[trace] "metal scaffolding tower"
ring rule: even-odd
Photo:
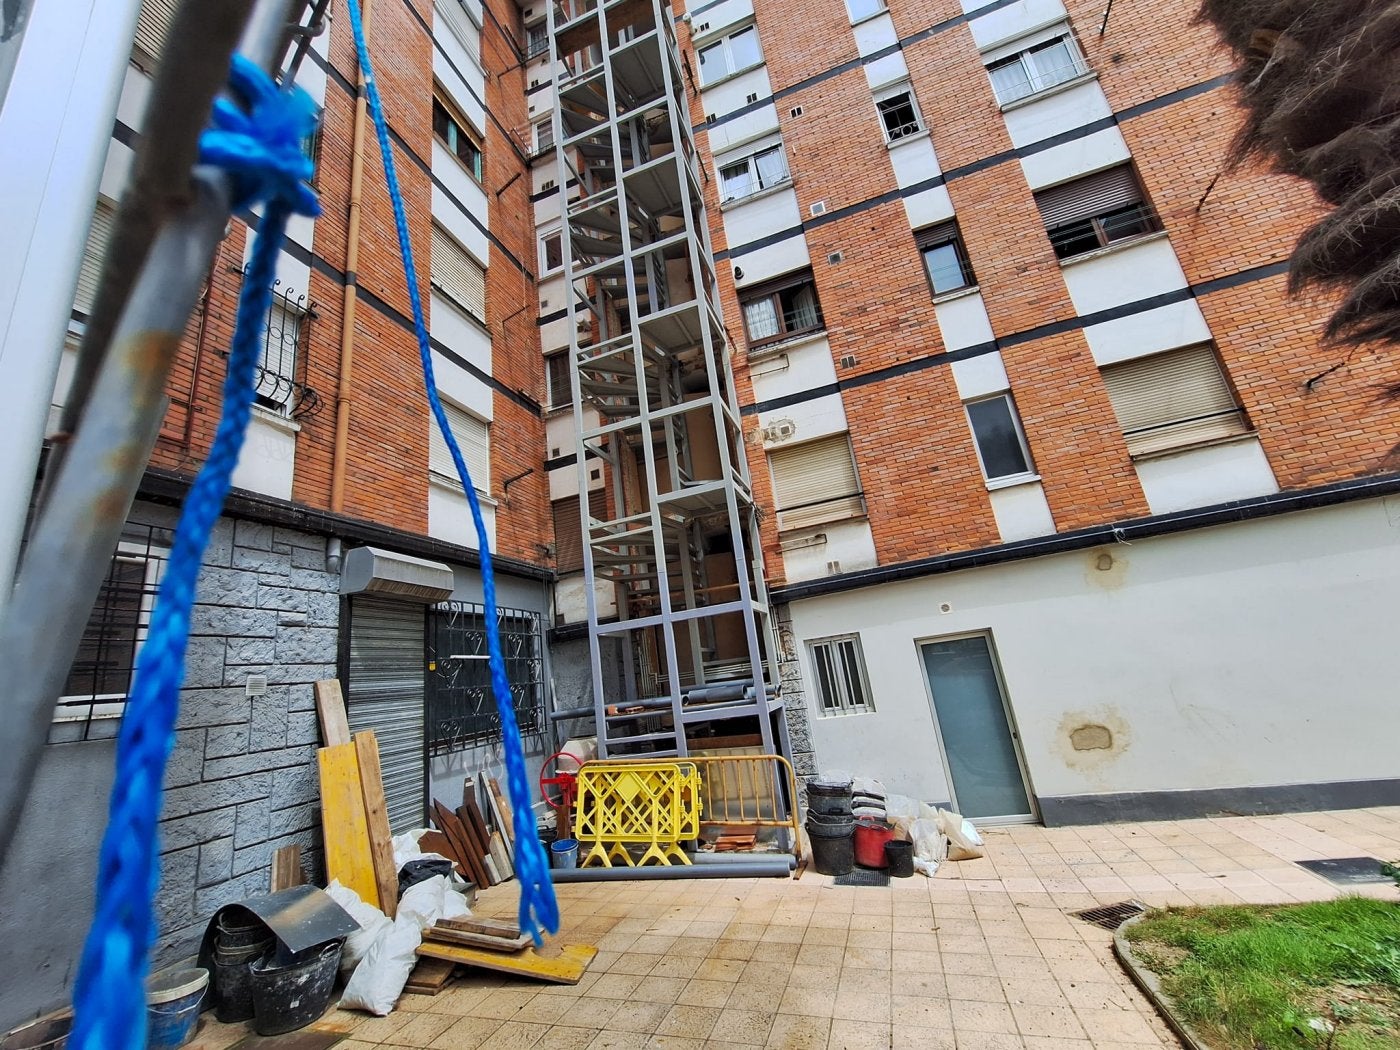
[[[775,646],[762,567],[758,528],[714,270],[681,59],[669,6],[661,0],[565,0],[551,7],[548,26],[555,85],[553,129],[563,225],[562,241],[593,686],[600,754],[687,755],[687,734],[732,719],[755,720],[766,752],[789,753],[774,664]],[[624,696],[604,695],[604,649],[620,660]],[[617,618],[600,619],[599,582],[615,587]],[[601,464],[607,465],[603,488],[590,490],[590,475]]]

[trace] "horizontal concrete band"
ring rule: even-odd
[[[1218,816],[1252,816],[1284,813],[1400,805],[1400,778],[1387,779],[1199,789],[1109,793],[1038,797],[1039,811],[1045,826],[1080,826],[1122,821],[1173,820]]]

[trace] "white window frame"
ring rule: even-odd
[[[552,117],[533,124],[534,152],[540,154],[554,146]]]
[[[792,175],[781,139],[768,139],[756,145],[750,144],[743,151],[715,159],[715,167],[722,205],[741,201],[776,188],[790,184],[792,180]],[[741,164],[746,165],[751,187],[747,192],[733,196],[725,196],[724,170]],[[776,150],[781,161],[782,171],[781,176],[764,185],[757,158]]]
[[[732,28],[720,36],[695,44],[696,58],[696,75],[701,88],[708,88],[726,80],[762,66],[765,61],[762,45],[755,22],[749,23]],[[735,67],[732,51],[732,39],[746,32],[752,32],[757,43],[759,52],[757,60],[741,67]],[[722,53],[724,61],[724,71],[707,80],[702,55],[716,48]]]
[[[1053,91],[1090,73],[1086,58],[1069,26],[1062,22],[1033,34],[1023,37],[984,53],[982,57],[993,92],[1002,108],[1013,106]],[[1069,51],[1071,62],[1066,75],[1052,80],[1039,72],[1030,55],[1060,41],[1064,43]],[[1009,60],[1019,60],[1029,89],[1010,98],[1002,96],[992,75],[992,67],[1009,64]]]
[[[542,277],[562,272],[563,264],[562,228],[557,227],[540,232],[538,244],[539,258],[539,275]],[[548,263],[548,242],[557,237],[560,243],[558,265],[551,267]]]
[[[1009,390],[988,396],[975,398],[964,403],[964,408],[981,471],[988,485],[995,488],[1038,479],[1039,475],[1035,468],[1018,410]],[[973,406],[993,401],[1004,401],[1007,406],[1026,469],[1008,474],[991,476],[984,458],[979,437],[971,412]]]
[[[887,12],[888,8],[885,0],[846,0],[848,16],[853,26]],[[858,12],[857,7],[862,8]]]
[[[490,499],[490,456],[492,440],[491,421],[443,397],[443,404],[449,418],[449,424],[468,468],[472,473],[473,486],[480,497]],[[429,480],[433,483],[448,488],[462,497],[461,479],[456,474],[455,463],[451,464],[449,473],[433,468],[433,454],[440,444],[450,460],[450,450],[441,434],[435,414],[428,412]],[[452,418],[454,414],[465,418],[467,422],[481,425],[485,431],[485,456],[484,461],[473,464],[470,442],[464,439],[464,434]],[[473,471],[474,466],[484,468]]]
[[[815,639],[807,641],[808,655],[812,671],[814,697],[817,718],[841,717],[876,713],[859,634],[848,634]],[[819,653],[829,652],[832,682],[838,694],[830,697],[824,687]],[[858,703],[851,695],[851,683],[854,679],[863,697]]]
[[[913,138],[926,132],[927,127],[913,89],[911,81],[906,80],[885,87],[873,94],[877,116],[887,144],[892,145]],[[915,118],[914,125],[902,125],[898,134],[893,134],[886,122],[882,104],[901,95],[906,95]]]

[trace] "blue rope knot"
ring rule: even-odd
[[[196,583],[211,531],[219,517],[242,446],[256,390],[255,377],[263,347],[262,330],[271,302],[276,266],[290,214],[319,215],[317,198],[306,182],[314,170],[300,144],[316,125],[316,109],[304,92],[279,89],[270,77],[245,59],[235,57],[229,83],[249,104],[246,114],[227,101],[215,104],[212,129],[201,137],[201,161],[227,169],[233,180],[237,209],[267,201],[240,298],[224,383],[222,412],[209,455],[187,495],[122,719],[108,822],[99,857],[95,915],[84,946],[74,993],[74,1024],[68,1045],[74,1050],[145,1050],[147,1017],[145,981],[156,930],[152,906],[159,879],[158,827],[166,762],[173,745]]]
[[[307,184],[314,174],[314,161],[303,152],[303,143],[314,131],[319,120],[314,102],[306,92],[294,86],[281,89],[267,73],[242,55],[234,55],[230,73],[230,88],[247,101],[247,111],[225,97],[214,102],[211,127],[200,138],[200,161],[225,169],[236,181],[235,209],[244,208],[260,200],[279,201],[296,214],[318,216],[321,209],[315,193]]]

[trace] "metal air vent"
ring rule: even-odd
[[[817,216],[825,214],[827,210],[826,201],[819,201],[810,205],[809,212],[811,216]]]
[[[366,594],[398,598],[427,604],[442,601],[450,597],[455,587],[452,569],[444,564],[371,547],[360,547],[346,551],[341,576],[341,594]]]

